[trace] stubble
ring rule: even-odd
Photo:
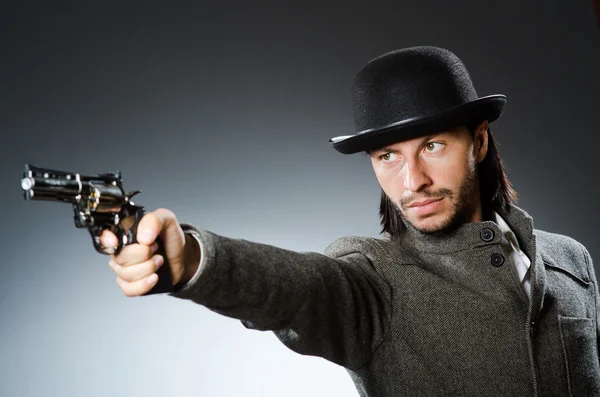
[[[442,221],[428,227],[420,227],[412,223],[404,216],[404,212],[408,210],[408,205],[415,200],[411,197],[400,199],[395,205],[396,209],[403,220],[421,233],[428,234],[448,233],[463,224],[469,222],[476,210],[476,206],[477,200],[480,200],[478,186],[478,177],[477,168],[474,160],[469,167],[468,174],[461,184],[457,193],[447,189],[440,189],[432,192],[428,191],[421,192],[422,196],[435,199],[440,198],[447,198],[452,205],[451,213]]]

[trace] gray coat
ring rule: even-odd
[[[249,328],[273,331],[284,344],[298,353],[319,356],[347,368],[361,396],[583,396],[600,395],[600,373],[598,353],[598,287],[591,258],[583,246],[571,238],[534,229],[530,216],[516,206],[501,214],[518,237],[521,248],[531,260],[531,300],[525,293],[502,245],[500,228],[492,221],[465,224],[449,235],[422,235],[409,226],[399,238],[344,237],[331,244],[323,254],[290,251],[263,244],[223,237],[185,224],[185,230],[200,237],[204,248],[203,266],[199,276],[173,296],[194,301],[224,315],[240,319]]]

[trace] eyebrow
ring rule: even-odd
[[[373,150],[372,153],[381,153],[379,152],[388,153],[394,153],[399,151],[394,149],[390,146],[385,146],[385,147]],[[431,134],[426,136],[422,138],[419,144],[420,147],[428,141],[437,136],[444,134],[444,132],[440,132],[440,133]]]

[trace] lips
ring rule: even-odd
[[[442,200],[442,198],[437,198],[439,199],[432,199],[414,203],[408,206],[410,208],[417,207],[421,207],[434,202]]]

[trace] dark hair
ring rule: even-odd
[[[516,203],[518,198],[517,192],[513,188],[504,170],[503,163],[498,151],[490,129],[488,127],[488,149],[486,157],[477,166],[478,177],[480,190],[480,195],[484,217],[488,217],[494,209],[506,209],[511,205]],[[392,236],[398,235],[405,227],[399,210],[396,206],[387,196],[382,189],[379,212],[381,220],[381,233],[388,233]],[[479,123],[468,124],[467,127],[473,137]]]

